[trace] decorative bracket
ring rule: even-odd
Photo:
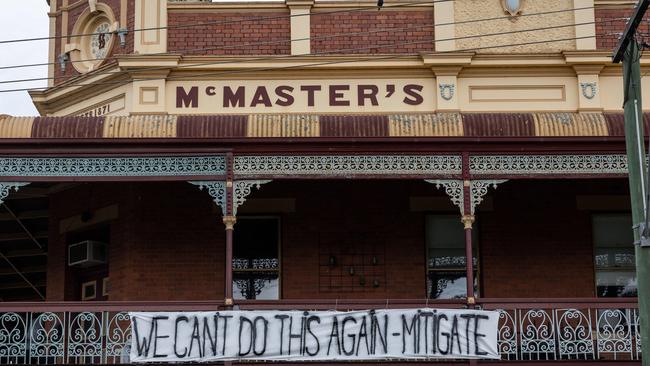
[[[445,192],[450,198],[453,204],[459,207],[461,215],[465,215],[464,208],[465,197],[464,196],[464,180],[425,180],[425,181],[436,185],[436,188],[444,187]],[[487,194],[489,188],[492,187],[496,189],[497,185],[506,182],[507,178],[500,180],[474,180],[470,181],[470,215],[474,215],[476,207],[483,201],[483,197]]]
[[[434,184],[439,190],[442,186],[444,188],[445,192],[450,198],[453,204],[459,207],[462,216],[464,209],[464,203],[463,184],[463,180],[424,180],[429,183]]]
[[[237,208],[243,204],[246,200],[246,198],[251,192],[252,187],[259,189],[261,185],[271,182],[271,180],[238,180],[234,182],[233,199],[233,216],[236,216],[237,212]]]
[[[597,83],[595,82],[581,82],[580,84],[582,95],[587,99],[592,99],[596,96],[597,92]]]
[[[471,208],[471,215],[474,215],[475,209],[483,200],[483,197],[487,194],[488,190],[491,186],[496,189],[498,184],[504,183],[508,179],[504,179],[500,180],[472,180],[470,184],[471,202],[470,206]]]
[[[453,84],[440,84],[439,87],[440,91],[440,95],[444,100],[449,101],[453,99],[455,91],[455,85]]]
[[[5,199],[7,198],[13,188],[14,191],[18,191],[20,187],[24,186],[29,184],[29,182],[0,182],[0,204],[3,204]]]
[[[212,197],[214,201],[221,209],[224,217],[227,215],[226,210],[226,181],[189,181],[190,184],[197,185],[201,191],[205,186],[208,190],[208,194]]]
[[[189,181],[189,183],[197,186],[202,190],[205,186],[208,190],[208,192],[216,204],[221,208],[223,217],[227,216],[226,206],[227,198],[226,181]],[[261,185],[271,182],[271,180],[234,180],[233,199],[233,209],[232,216],[236,216],[238,207],[242,205],[246,200],[246,197],[250,194],[253,187],[259,189]]]

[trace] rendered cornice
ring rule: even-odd
[[[310,8],[314,5],[315,1],[313,0],[285,0],[286,7],[287,6],[291,8]]]
[[[594,5],[597,7],[631,7],[635,6],[638,2],[639,1],[631,0],[594,0]]]
[[[578,64],[585,64],[600,65],[604,66],[607,65],[612,64],[611,52],[607,51],[565,51],[563,53],[566,63],[571,65]]]
[[[366,7],[373,8],[377,8],[377,2],[370,0],[344,1],[336,0],[324,0],[320,1],[316,1],[313,8],[361,8]],[[406,0],[398,0],[396,1],[392,1],[384,6],[381,10],[402,10],[412,8],[434,8],[434,2],[426,3],[419,3]]]
[[[155,68],[159,67],[162,68],[167,67],[172,68],[178,66],[183,56],[179,54],[163,54],[147,55],[131,54],[129,55],[121,55],[117,57],[118,64],[121,69],[126,70],[142,68]]]
[[[448,65],[455,66],[460,66],[467,65],[471,64],[475,53],[471,52],[446,52],[444,53],[420,53],[423,65],[431,67],[434,66],[444,66]]]
[[[253,1],[251,2],[237,1],[227,2],[222,3],[218,2],[169,2],[167,6],[169,11],[175,12],[192,11],[192,12],[197,11],[206,12],[223,10],[244,11],[257,11],[266,9],[270,10],[287,9],[287,7],[283,1],[270,1],[266,2],[262,1]]]
[[[209,70],[258,69],[262,68],[271,70],[276,68],[279,70],[289,67],[293,69],[314,69],[387,68],[416,67],[423,67],[420,57],[414,55],[402,57],[398,59],[386,59],[386,55],[374,55],[365,57],[357,55],[326,55],[318,56],[314,56],[290,57],[279,57],[275,58],[261,57],[262,59],[256,56],[234,57],[197,56],[183,57],[182,62],[178,65],[182,67],[173,71],[188,70]]]
[[[51,107],[56,104],[56,110],[60,109],[96,95],[115,89],[123,84],[127,84],[132,79],[127,73],[123,73],[113,64],[113,68],[97,69],[105,73],[101,74],[89,74],[83,75],[51,88],[41,91],[29,91],[32,101],[41,115],[45,115],[55,110]]]

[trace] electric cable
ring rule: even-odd
[[[255,22],[267,20],[273,20],[305,16],[322,15],[345,12],[367,11],[370,10],[377,11],[376,7],[359,7],[357,8],[336,10],[313,13],[303,13],[277,16],[257,17],[235,20],[208,22],[184,24],[172,26],[151,27],[128,30],[127,31],[137,32],[167,29],[173,29],[197,27],[202,26],[230,24],[248,22]],[[16,43],[66,38],[77,38],[87,36],[99,35],[107,32],[90,33],[53,36],[18,39],[6,40],[0,40],[0,44]],[[387,6],[383,6],[382,9],[396,8],[403,7],[432,4],[456,1],[454,0],[430,0],[426,1],[398,4]]]
[[[332,35],[316,37],[308,37],[286,40],[257,42],[240,45],[219,46],[174,50],[170,52],[163,52],[147,54],[148,55],[163,55],[171,53],[182,53],[200,51],[207,51],[237,48],[244,46],[244,47],[262,45],[267,45],[287,43],[307,40],[326,39],[339,37],[384,32],[393,28],[386,28],[376,30],[359,32],[345,33],[339,33]],[[417,27],[439,27],[455,25],[470,24],[484,22],[511,19],[510,15],[509,16],[494,17],[442,23],[419,26]],[[528,13],[519,15],[519,17],[525,17],[538,16],[584,10],[594,9],[594,6],[568,9],[556,10],[534,13]],[[25,64],[6,66],[0,66],[0,70],[7,69],[55,65],[60,62],[49,62],[47,63]],[[97,61],[107,61],[118,58],[116,55],[110,57],[89,59],[73,60],[65,61],[68,63],[75,63]],[[626,18],[614,18],[614,20],[619,19],[628,19]],[[374,8],[367,8],[373,11]],[[324,14],[319,12],[314,14]],[[611,21],[611,18],[606,21]]]
[[[360,62],[367,61],[386,60],[390,59],[411,58],[415,55],[394,55],[346,60],[329,61],[309,64],[302,64],[279,67],[269,67],[226,71],[215,73],[206,73],[191,75],[180,75],[178,76],[130,79],[122,81],[108,82],[100,82],[80,84],[70,84],[57,86],[56,88],[80,87],[91,85],[112,85],[121,84],[119,86],[128,84],[139,81],[164,80],[179,80],[195,77],[221,76],[254,72],[284,70],[298,68]],[[499,45],[478,47],[437,52],[437,54],[467,52],[491,49],[512,47],[577,40],[582,39],[596,38],[592,35],[590,36],[572,37],[555,39],[551,39],[516,43]],[[47,89],[47,87],[39,87],[35,88],[25,88],[0,90],[1,93]],[[400,43],[403,44],[410,44],[423,43],[421,42],[416,42]],[[392,45],[382,45],[382,47],[390,46]]]
[[[306,56],[308,57],[337,54],[343,52],[353,52],[393,46],[397,46],[409,44],[429,43],[430,39],[425,41],[421,41],[371,46],[359,48],[343,49],[317,53],[300,54],[277,56],[272,57],[266,56],[243,60],[245,61],[272,61],[281,60],[287,58],[293,58]],[[513,31],[508,31],[486,34],[455,37],[436,40],[438,42],[498,36],[519,33],[523,33],[563,28],[591,24],[596,22],[587,22],[583,23],[574,23]],[[55,77],[48,77],[0,81],[0,84],[23,82],[28,82],[44,80],[59,79],[70,80],[84,75],[71,75],[73,76]],[[200,63],[182,65],[178,65],[175,69],[184,68],[194,68],[200,66],[211,66],[221,64],[229,64],[233,61],[216,61],[212,62]],[[105,75],[110,74],[124,74],[130,72],[125,70],[109,71],[96,72],[89,76]],[[138,71],[147,71],[166,70],[170,67],[154,67],[138,69]]]
[[[436,42],[454,41],[466,39],[498,36],[518,33],[522,33],[555,29],[592,24],[596,22],[586,22],[584,23],[575,23],[522,30],[501,32],[486,34],[456,37],[445,39],[440,39]],[[347,51],[356,51],[408,44],[409,43],[400,43],[396,44],[370,46],[366,48],[341,49],[332,51],[322,52],[314,52],[303,54],[284,55],[277,57],[271,57],[265,56],[245,61],[253,61],[276,60],[286,58],[293,58],[303,56],[316,56],[336,54]],[[0,81],[0,84],[16,83],[21,82],[27,82],[56,79],[61,80],[68,80],[82,76],[80,75],[72,75],[68,76],[32,78],[28,79],[6,80]],[[232,61],[217,61],[211,62],[180,65],[175,68],[190,68],[200,66],[207,66],[216,65],[224,63],[232,63]],[[129,71],[123,70],[117,71],[102,71],[91,74],[92,76],[112,74],[116,74],[129,73]],[[170,67],[154,67],[138,69],[138,71],[151,71],[166,70]],[[382,31],[388,31],[394,29],[406,30],[422,28],[424,26],[415,26],[417,27],[399,28],[388,28]],[[428,43],[431,41],[427,40],[422,43]]]

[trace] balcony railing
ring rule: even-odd
[[[498,342],[503,360],[537,361],[570,360],[596,361],[601,360],[640,360],[641,349],[636,299],[555,299],[533,300],[511,299],[481,299],[482,309],[500,311]],[[225,309],[222,302],[187,302],[141,303],[104,302],[100,303],[7,303],[0,305],[0,364],[112,364],[129,363],[130,327],[129,311],[213,311]],[[243,301],[238,306],[241,310],[264,309],[291,310],[354,310],[374,308],[409,308],[424,307],[455,308],[464,307],[460,302],[431,302],[402,300],[388,301],[364,300],[355,301],[317,300],[290,301]]]

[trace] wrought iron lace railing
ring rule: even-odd
[[[196,311],[223,310],[221,303],[190,303],[179,305],[168,303],[158,306],[141,306],[130,304],[122,306],[118,303],[73,304],[57,304],[49,307],[48,303],[13,305],[0,305],[0,364],[118,364],[129,363],[130,340],[131,332],[128,311]],[[524,303],[520,301],[483,300],[482,308],[500,311],[498,345],[503,360],[537,361],[592,360],[640,360],[641,354],[638,314],[635,301],[616,302],[588,301],[573,301]],[[391,307],[424,307],[425,303],[401,300],[393,302],[349,301],[342,303],[330,301],[319,302],[311,301],[269,301],[241,302],[240,309],[271,309],[344,310]],[[436,303],[427,303],[431,307],[461,307],[460,303]]]

